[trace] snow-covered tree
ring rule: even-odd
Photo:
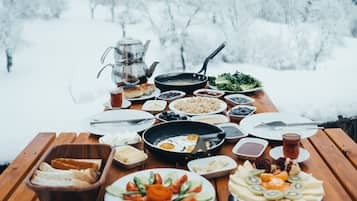
[[[130,24],[134,24],[138,22],[142,19],[143,14],[141,3],[140,1],[124,0],[119,0],[116,6],[116,16],[115,21],[116,21],[120,24],[122,31],[122,37],[124,38],[127,36],[126,31],[126,25]]]
[[[55,18],[59,18],[60,16],[67,7],[66,1],[64,0],[30,0],[32,1],[24,0],[12,0],[14,3],[16,8],[19,12],[21,17],[24,18],[34,18],[38,17],[48,19]]]
[[[0,50],[4,51],[5,52],[6,62],[6,68],[9,73],[13,64],[13,53],[18,41],[19,41],[21,26],[21,21],[18,19],[19,13],[14,4],[13,1],[0,1]]]
[[[111,13],[111,19],[113,23],[115,20],[115,9],[118,4],[118,2],[121,0],[89,0],[89,6],[92,20],[95,16],[95,10],[97,7],[97,6],[101,5],[109,8]]]

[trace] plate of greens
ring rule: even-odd
[[[242,72],[237,71],[234,73],[224,73],[219,75],[215,77],[209,77],[208,79],[208,83],[210,88],[219,90],[223,91],[227,93],[245,93],[254,92],[260,90],[262,90],[263,87],[261,82],[255,78],[250,75],[242,73]]]

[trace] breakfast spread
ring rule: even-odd
[[[221,112],[226,108],[226,104],[222,101],[216,98],[202,97],[190,97],[192,98],[188,98],[180,99],[175,101],[170,104],[170,109],[179,111],[183,113],[195,115],[206,114],[213,113],[217,113]]]
[[[263,158],[264,159],[257,160],[253,166],[247,159],[242,166],[239,166],[236,172],[230,176],[229,187],[230,192],[235,195],[238,199],[246,201],[284,200],[321,200],[324,195],[324,190],[322,185],[322,181],[318,180],[311,175],[301,171],[299,165],[286,158],[279,158],[276,164],[271,164],[270,160]]]
[[[62,187],[66,187],[70,186],[77,187],[86,187],[93,183],[97,181],[99,175],[98,175],[101,165],[101,159],[82,159],[60,158],[55,159],[51,160],[51,165],[45,162],[41,163],[38,170],[36,170],[30,181],[34,184],[43,186]]]
[[[124,146],[120,147],[116,150],[114,155],[114,159],[125,165],[130,165],[138,163],[146,160],[148,156],[147,155],[144,151],[139,150],[131,146]]]

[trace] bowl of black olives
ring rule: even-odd
[[[238,105],[230,109],[227,113],[230,118],[231,121],[239,121],[245,117],[254,113],[255,111],[256,113],[256,107],[252,106],[244,105]]]
[[[169,121],[182,120],[190,120],[190,119],[187,115],[179,114],[173,111],[164,111],[160,113],[155,116],[157,119],[163,122]]]

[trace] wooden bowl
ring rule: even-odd
[[[55,146],[48,150],[29,173],[25,180],[27,187],[36,192],[37,195],[41,201],[95,201],[101,188],[104,184],[112,162],[113,158],[114,151],[109,145],[99,144],[65,144],[61,145]],[[98,180],[94,183],[87,187],[53,187],[36,185],[31,183],[31,179],[35,171],[39,169],[39,165],[43,162],[50,163],[51,159],[55,158],[67,158],[90,159],[102,159],[102,164],[100,168],[101,175]]]

